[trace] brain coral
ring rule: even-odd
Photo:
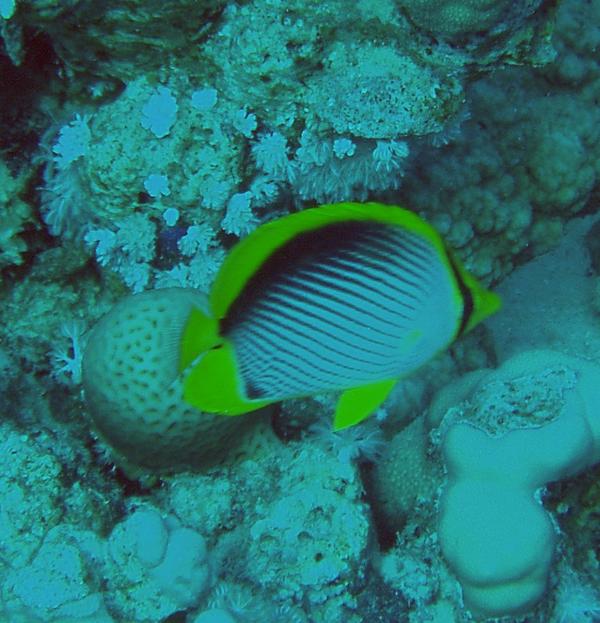
[[[504,0],[497,2],[490,0],[443,0],[439,2],[433,2],[429,0],[396,0],[399,7],[404,10],[413,22],[419,27],[443,37],[452,38],[457,38],[478,32],[487,31],[500,26],[504,21],[513,21],[515,17],[525,17],[532,14],[541,4],[540,0],[522,0],[515,2]]]
[[[240,430],[251,423],[252,418],[230,418],[199,412],[184,402],[178,365],[181,331],[193,306],[204,309],[205,301],[195,289],[164,288],[149,291],[123,299],[95,325],[90,335],[83,357],[82,371],[86,402],[97,432],[116,452],[115,458],[126,468],[140,467],[163,472],[211,462],[232,446]]]

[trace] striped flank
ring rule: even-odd
[[[222,323],[223,334],[232,341],[247,398],[255,399],[278,399],[327,391],[351,388],[386,379],[396,378],[414,370],[449,343],[455,336],[462,312],[453,271],[447,260],[426,240],[397,226],[367,221],[339,223],[301,234],[275,252],[250,280]]]

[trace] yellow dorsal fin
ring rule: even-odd
[[[351,426],[360,422],[365,419],[375,411],[385,400],[396,383],[396,379],[379,382],[365,386],[348,390],[341,395],[337,403],[333,423],[333,429],[337,431]]]
[[[325,205],[301,211],[262,225],[234,246],[219,270],[210,297],[210,304],[213,315],[217,318],[222,318],[248,281],[271,255],[276,250],[299,234],[317,229],[330,224],[346,221],[373,221],[398,225],[425,238],[441,253],[445,253],[445,248],[441,238],[435,229],[414,213],[401,207],[376,203],[353,203],[349,202]]]
[[[217,346],[203,355],[184,378],[183,391],[185,400],[191,405],[204,412],[226,415],[238,415],[255,410],[267,405],[269,401],[248,400],[241,394],[237,367],[232,347],[230,343],[224,340]]]

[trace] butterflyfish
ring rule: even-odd
[[[181,345],[181,366],[184,377],[184,399],[202,411],[227,415],[239,415],[285,399],[333,391],[341,392],[332,422],[336,431],[360,422],[380,406],[396,382],[417,369],[500,307],[500,297],[482,286],[454,257],[436,230],[416,214],[402,207],[372,203],[340,203],[311,208],[262,225],[234,246],[218,272],[209,297],[209,314],[194,308],[186,324]]]

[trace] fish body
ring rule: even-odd
[[[415,214],[400,207],[371,203],[340,203],[309,209],[263,225],[234,247],[218,274],[210,296],[210,315],[195,310],[188,321],[182,345],[182,367],[186,372],[183,395],[191,404],[206,412],[235,415],[255,410],[275,401],[330,391],[342,391],[334,418],[334,428],[341,429],[363,420],[381,404],[397,380],[413,372],[461,335],[500,307],[499,296],[483,288],[450,253],[436,230]]]

